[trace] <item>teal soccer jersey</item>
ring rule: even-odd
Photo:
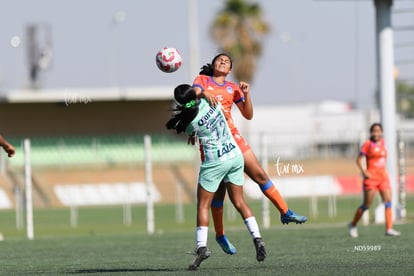
[[[201,158],[202,162],[199,177],[199,183],[205,189],[210,192],[216,192],[221,181],[228,182],[238,185],[243,185],[244,179],[244,163],[243,156],[232,135],[228,126],[220,104],[216,106],[210,106],[205,99],[201,99],[199,103],[199,111],[197,115],[187,127],[186,132],[189,134],[195,133],[196,139],[200,145]]]

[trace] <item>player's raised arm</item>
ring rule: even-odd
[[[196,92],[196,97],[199,98],[204,98],[208,101],[210,105],[215,106],[217,105],[218,101],[214,94],[211,93],[207,91],[202,91],[202,89],[201,88],[196,86],[194,89]]]
[[[361,173],[365,178],[369,178],[370,175],[369,174],[365,169],[364,166],[365,157],[362,153],[358,154],[356,161],[357,166]]]
[[[244,98],[244,101],[241,101],[237,103],[237,105],[244,118],[248,119],[246,120],[251,120],[253,117],[253,108],[251,99],[250,94],[250,87],[248,83],[241,81],[239,86],[240,90],[243,94]]]

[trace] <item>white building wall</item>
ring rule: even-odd
[[[370,124],[378,117],[377,112],[373,111],[359,110],[355,110],[350,108],[349,104],[340,102],[327,101],[319,103],[310,103],[291,105],[254,106],[254,118],[249,121],[243,119],[237,108],[233,108],[233,117],[240,131],[248,141],[258,156],[260,145],[260,136],[266,133],[268,145],[268,151],[269,158],[273,159],[279,156],[287,157],[311,155],[313,151],[318,150],[317,147],[322,145],[333,145],[353,143],[359,143],[362,134],[367,132]]]

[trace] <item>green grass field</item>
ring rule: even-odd
[[[348,236],[346,225],[359,202],[359,198],[342,198],[337,200],[338,206],[338,216],[333,218],[327,217],[326,202],[320,199],[319,206],[320,212],[317,218],[310,218],[309,222],[303,225],[280,225],[276,211],[271,214],[274,218],[271,229],[261,230],[269,257],[262,263],[255,261],[255,251],[251,239],[238,215],[235,220],[225,220],[228,235],[238,250],[236,255],[230,256],[223,253],[214,240],[214,233],[210,232],[208,243],[213,255],[202,264],[198,272],[190,272],[186,270],[193,257],[188,252],[194,249],[194,231],[195,207],[191,205],[185,207],[185,223],[176,223],[174,206],[157,206],[155,211],[156,215],[156,234],[150,235],[145,234],[145,208],[136,205],[133,209],[133,223],[129,227],[122,224],[122,207],[80,208],[78,227],[72,228],[69,224],[69,213],[68,209],[35,210],[35,240],[26,240],[24,231],[15,229],[14,216],[13,211],[0,211],[0,230],[6,239],[0,243],[0,275],[188,275],[195,273],[202,275],[371,275],[412,275],[414,268],[414,225],[412,217],[414,210],[408,209],[408,223],[398,224],[394,227],[403,233],[401,237],[384,237],[384,225],[359,226],[359,239],[353,239]],[[310,203],[306,200],[290,200],[289,205],[299,212],[306,214]],[[260,202],[250,202],[252,207],[260,223]],[[409,197],[407,203],[413,198]]]

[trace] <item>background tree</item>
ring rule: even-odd
[[[213,39],[220,47],[223,51],[227,53],[233,58],[234,62],[232,71],[234,76],[237,81],[241,81],[252,82],[256,66],[257,60],[262,51],[262,41],[264,37],[269,31],[269,26],[262,18],[262,11],[260,5],[256,3],[250,3],[245,0],[226,0],[223,9],[219,11],[218,15],[214,20],[210,30]]]
[[[396,82],[397,104],[397,112],[407,118],[414,118],[414,86],[402,81],[398,81]]]

